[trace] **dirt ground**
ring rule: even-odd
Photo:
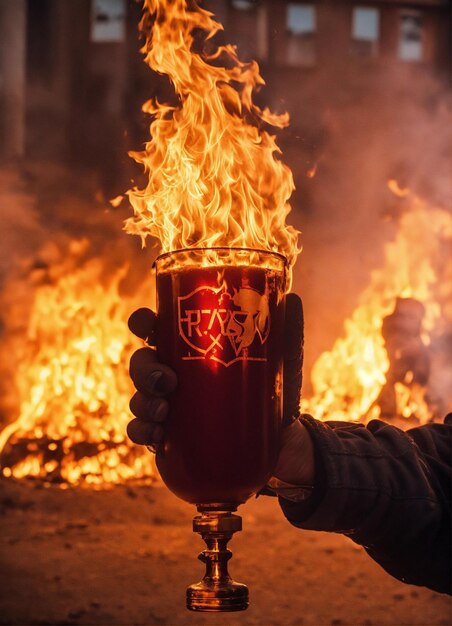
[[[230,545],[234,553],[229,569],[236,580],[246,583],[250,589],[250,608],[245,612],[219,615],[191,613],[185,609],[185,587],[202,578],[203,566],[196,558],[203,545],[202,539],[191,531],[192,507],[177,499],[162,486],[121,486],[106,491],[72,488],[66,490],[4,479],[0,483],[1,525],[1,580],[0,623],[11,625],[188,625],[192,624],[227,625],[256,624],[269,626],[286,625],[412,625],[427,626],[452,624],[452,602],[447,596],[398,582],[383,571],[358,547],[343,536],[301,531],[290,526],[283,517],[275,500],[265,496],[241,506],[245,531],[236,535]]]

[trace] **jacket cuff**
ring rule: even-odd
[[[280,505],[287,519],[294,525],[301,528],[313,530],[338,532],[352,536],[359,532],[359,543],[365,543],[367,538],[373,537],[375,530],[384,523],[384,516],[393,492],[386,468],[391,459],[386,446],[376,445],[375,436],[362,424],[332,422],[326,423],[318,421],[308,415],[304,415],[299,419],[307,429],[314,443],[316,480],[313,494],[308,500],[298,503],[279,498]],[[394,429],[400,433],[395,435],[398,455],[413,444],[403,431]]]

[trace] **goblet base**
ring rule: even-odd
[[[227,612],[244,610],[248,607],[249,601],[248,588],[243,584],[233,581],[229,575],[227,564],[232,555],[231,551],[227,549],[227,544],[234,532],[242,530],[242,521],[240,516],[234,514],[225,506],[222,510],[218,507],[198,507],[201,513],[193,519],[193,530],[201,535],[208,548],[199,555],[199,559],[206,564],[206,572],[203,580],[187,588],[187,608],[192,611],[213,612]]]
[[[229,582],[211,583],[204,581],[190,586],[187,590],[187,607],[189,610],[203,612],[229,612],[247,610],[249,603],[249,596],[247,586],[230,580]]]

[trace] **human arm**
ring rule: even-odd
[[[405,582],[425,586],[443,593],[451,593],[451,450],[452,416],[447,416],[445,424],[431,424],[404,431],[378,420],[372,420],[368,425],[343,423],[322,423],[309,416],[301,416],[301,422],[308,431],[314,447],[316,473],[313,493],[310,498],[296,502],[279,497],[281,507],[288,520],[299,528],[342,533],[364,547],[370,556],[392,575]]]

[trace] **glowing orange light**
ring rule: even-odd
[[[48,281],[36,287],[30,313],[26,340],[13,356],[17,359],[15,380],[19,402],[18,418],[0,432],[0,451],[2,455],[2,472],[4,476],[19,478],[26,476],[42,477],[50,480],[97,485],[121,482],[130,478],[150,478],[154,473],[151,454],[131,444],[126,435],[126,426],[130,418],[128,401],[133,391],[127,370],[130,353],[139,343],[133,343],[125,321],[137,302],[119,295],[119,285],[126,271],[122,269],[106,280],[104,263],[97,258],[75,269],[68,267],[55,282]],[[146,280],[143,295],[148,301],[152,288]],[[13,283],[10,287],[14,295],[15,287]]]
[[[331,350],[321,354],[312,369],[311,379],[314,392],[311,398],[302,400],[302,409],[320,419],[355,420],[366,420],[380,416],[380,407],[376,402],[386,379],[386,374],[390,364],[381,332],[383,319],[393,312],[397,297],[413,298],[424,304],[423,339],[425,345],[429,345],[431,333],[443,315],[437,297],[437,272],[443,262],[440,243],[452,240],[452,216],[448,210],[432,207],[407,189],[403,189],[393,180],[388,183],[389,188],[407,203],[400,220],[395,239],[386,244],[384,266],[372,273],[369,287],[360,295],[359,304],[350,318],[344,322],[344,335],[337,339]],[[428,405],[425,386],[413,385],[409,371],[404,381],[395,384],[396,411],[399,416],[408,417],[415,416],[420,421],[425,422],[432,418],[432,412]]]
[[[127,192],[136,216],[126,221],[127,232],[140,235],[143,241],[148,236],[157,237],[163,252],[192,247],[241,247],[277,251],[284,255],[292,266],[299,251],[297,244],[298,232],[285,221],[290,210],[289,199],[294,187],[291,170],[279,159],[280,152],[274,137],[264,128],[268,125],[282,128],[288,124],[288,115],[276,115],[254,103],[253,94],[263,83],[257,63],[242,63],[232,45],[214,47],[211,40],[223,26],[214,20],[211,13],[191,2],[189,9],[186,0],[145,0],[145,14],[140,27],[146,32],[145,61],[154,70],[169,77],[178,101],[177,105],[164,104],[156,100],[148,101],[142,108],[154,117],[150,128],[152,137],[144,151],[132,155],[149,173],[147,187]],[[195,30],[204,32],[204,52],[194,51]],[[151,19],[153,28],[146,30]]]

